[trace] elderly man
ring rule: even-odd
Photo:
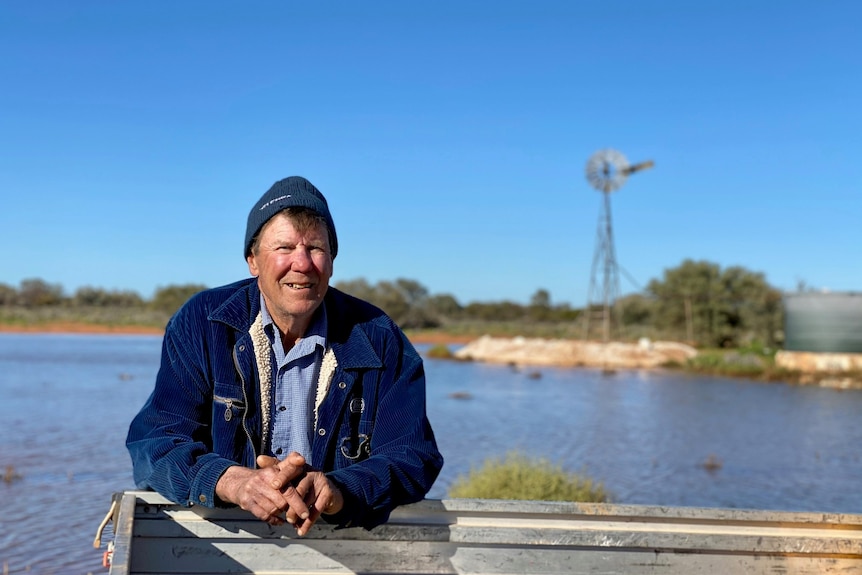
[[[444,463],[426,415],[424,370],[421,358],[394,322],[376,307],[329,287],[338,246],[335,227],[325,198],[307,179],[292,176],[274,184],[252,208],[248,217],[244,253],[252,278],[202,292],[191,298],[167,323],[155,389],[130,425],[127,440],[138,488],[153,489],[175,502],[208,506],[237,505],[270,524],[292,523],[303,536],[320,516],[334,525],[372,527],[386,521],[393,507],[423,499]]]

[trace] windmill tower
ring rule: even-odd
[[[618,321],[615,317],[614,303],[620,294],[619,273],[614,246],[610,199],[610,194],[622,187],[629,175],[637,171],[653,167],[654,163],[652,160],[630,165],[624,155],[616,150],[606,149],[597,152],[591,156],[586,165],[586,178],[593,187],[602,193],[603,199],[598,220],[596,246],[593,258],[587,304],[584,313],[584,339],[591,339],[591,329],[601,326],[601,335],[604,342],[610,341],[614,331],[618,326]]]

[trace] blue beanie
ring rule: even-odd
[[[328,228],[330,247],[333,259],[337,255],[338,247],[335,227],[326,200],[320,191],[305,178],[298,176],[291,176],[275,183],[260,199],[252,208],[249,214],[245,239],[245,245],[244,258],[249,256],[254,238],[263,226],[275,215],[286,208],[293,207],[301,207],[308,208],[324,218]]]

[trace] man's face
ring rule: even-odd
[[[303,232],[298,231],[289,217],[284,214],[276,214],[263,228],[260,234],[258,250],[247,257],[250,273],[256,277],[267,307],[277,326],[286,334],[301,337],[308,326],[313,314],[322,301],[332,275],[333,265],[326,227],[321,224],[313,225]]]

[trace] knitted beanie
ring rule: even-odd
[[[305,207],[315,212],[324,218],[328,228],[330,247],[333,259],[337,255],[338,247],[335,227],[326,200],[320,191],[305,178],[298,176],[291,176],[275,183],[258,201],[252,208],[248,217],[244,248],[244,257],[248,257],[255,236],[260,230],[272,217],[285,208],[294,207]]]

